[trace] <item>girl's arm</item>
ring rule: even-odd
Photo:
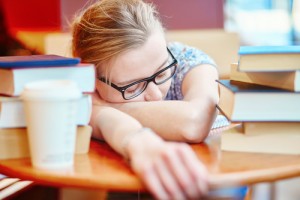
[[[174,143],[165,141],[162,139],[149,128],[143,128],[141,124],[134,118],[116,109],[98,104],[93,106],[93,112],[91,124],[93,127],[93,132],[99,135],[101,134],[108,144],[115,150],[130,160],[130,163],[133,170],[142,180],[151,193],[158,199],[194,199],[198,198],[207,192],[207,172],[205,168],[193,151],[188,145],[181,143]]]
[[[185,77],[183,81],[182,90],[184,97],[183,101],[163,101],[141,102],[132,102],[124,104],[112,105],[116,108],[130,115],[135,118],[144,126],[150,127],[163,138],[169,140],[195,142],[201,142],[208,134],[212,124],[214,122],[217,112],[216,106],[219,100],[217,78],[218,80],[218,73],[215,67],[207,64],[203,64],[190,70]]]

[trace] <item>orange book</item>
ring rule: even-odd
[[[18,158],[29,157],[30,155],[29,146],[27,136],[27,129],[25,128],[12,128],[10,129],[0,129],[0,159],[7,159]],[[77,129],[76,141],[75,152],[77,154],[84,154],[88,152],[91,138],[92,130],[91,126],[85,125],[87,126],[78,126]]]
[[[292,45],[290,46],[241,46],[238,52],[239,56],[239,70],[242,71],[265,71],[263,72],[270,71],[285,71],[300,70],[300,45]]]
[[[264,153],[281,154],[285,154],[300,155],[300,144],[299,146],[300,134],[299,129],[295,130],[300,127],[300,122],[289,122],[285,123],[269,122],[264,122],[262,123],[250,123],[246,124],[245,123],[246,127],[238,129],[237,128],[231,129],[224,131],[221,135],[221,149],[224,151],[245,152],[254,153]],[[292,128],[288,129],[290,125]]]
[[[298,92],[300,91],[300,70],[284,71],[277,71],[259,72],[255,71],[251,72],[244,72],[239,70],[238,67],[238,63],[232,63],[231,65],[230,80],[239,81],[243,82],[256,84],[268,86],[283,89]]]
[[[267,134],[291,134],[299,134],[299,138],[300,136],[300,122],[243,122],[243,133],[246,134],[250,135]]]

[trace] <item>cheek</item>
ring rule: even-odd
[[[170,80],[165,83],[161,85],[160,84],[160,89],[163,96],[163,98],[165,98],[170,88],[171,84],[171,80]]]

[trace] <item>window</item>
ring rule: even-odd
[[[258,0],[254,1],[250,0],[227,0],[225,3],[225,19],[224,28],[229,31],[234,31],[239,33],[242,45],[294,45],[300,43],[300,0]]]

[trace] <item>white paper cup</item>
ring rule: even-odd
[[[36,81],[25,85],[24,90],[21,96],[24,102],[24,107],[29,143],[32,165],[37,168],[44,169],[59,169],[68,168],[72,166],[74,162],[74,157],[76,134],[76,114],[78,105],[78,101],[82,94],[75,82],[66,80],[46,80],[44,81]]]

